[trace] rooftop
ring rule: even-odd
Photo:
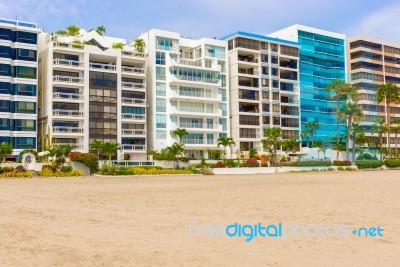
[[[242,31],[238,31],[221,38],[219,39],[222,40],[226,40],[231,38],[235,36],[243,36],[247,37],[252,38],[263,40],[271,42],[281,43],[298,46],[300,45],[296,42],[290,41],[283,39],[257,34]]]

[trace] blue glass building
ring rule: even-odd
[[[346,80],[346,53],[345,49],[346,45],[344,35],[299,25],[294,25],[274,33],[271,36],[298,42],[301,47],[299,52],[300,62],[299,68],[300,72],[300,91],[301,121],[302,131],[307,122],[314,121],[319,122],[320,127],[315,134],[315,140],[320,140],[324,142],[333,141],[330,139],[336,135],[336,127],[337,123],[336,110],[336,102],[328,97],[328,93],[325,90],[326,86],[336,79]],[[339,130],[339,134],[344,133],[346,129],[345,123],[340,123]]]

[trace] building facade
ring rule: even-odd
[[[356,86],[358,90],[358,102],[364,114],[364,120],[360,123],[366,130],[366,135],[370,136],[373,142],[379,142],[379,136],[371,134],[371,127],[373,123],[379,119],[383,119],[387,124],[385,102],[377,103],[377,92],[379,85],[386,83],[392,83],[400,87],[400,44],[379,40],[372,38],[358,36],[358,37],[349,38],[347,42],[348,48],[347,60],[348,64],[348,76],[352,84]],[[387,111],[390,115],[391,121],[400,120],[400,105],[392,103]],[[390,147],[394,147],[400,143],[400,139],[393,133],[390,139]],[[383,144],[387,146],[387,137],[384,133],[384,140]]]
[[[178,128],[184,128],[190,133],[181,140],[185,146],[187,157],[198,158],[210,156],[209,150],[223,149],[217,147],[217,139],[223,135],[230,135],[229,114],[229,98],[227,72],[227,42],[219,40],[206,38],[197,40],[182,37],[179,33],[153,29],[139,37],[145,41],[148,61],[147,86],[150,106],[149,111],[148,130],[149,148],[158,151],[172,145],[178,139],[171,134]]]
[[[319,123],[320,127],[315,133],[315,140],[319,140],[323,142],[333,142],[332,138],[337,135],[337,130],[336,102],[328,97],[329,93],[325,91],[326,86],[334,80],[341,80],[346,81],[346,43],[344,35],[314,28],[298,25],[294,25],[269,35],[272,37],[276,37],[297,42],[301,47],[299,52],[300,62],[300,97],[301,119],[301,129],[303,129],[307,122],[314,121]],[[346,127],[343,122],[339,122],[339,134],[345,134]],[[344,104],[340,102],[340,106]]]
[[[223,38],[228,41],[229,59],[230,104],[231,122],[231,134],[236,143],[235,150],[248,151],[253,148],[258,150],[262,150],[261,144],[264,128],[278,127],[282,129],[283,139],[300,139],[299,86],[299,47],[297,43],[244,32],[237,32]]]
[[[145,59],[144,54],[137,52],[123,39],[101,36],[95,31],[88,32],[81,30],[79,36],[53,36],[47,32],[40,36],[40,75],[39,82],[40,86],[39,97],[39,149],[43,150],[51,144],[59,145],[70,144],[75,151],[89,152],[91,141],[100,140],[121,144],[122,149],[118,154],[118,159],[124,157],[134,160],[147,160],[146,123],[146,113]]]
[[[34,23],[0,19],[0,143],[4,142],[13,144],[14,154],[18,155],[21,150],[28,149],[36,149],[37,145],[37,79],[38,65],[37,61],[38,39],[38,34],[40,31]]]

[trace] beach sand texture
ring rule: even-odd
[[[358,171],[347,172],[278,173],[265,175],[179,176],[159,176],[116,178],[91,177],[63,179],[40,178],[11,180],[7,179],[0,180],[0,266],[308,266],[400,266],[400,171]],[[319,225],[344,224],[356,227],[363,226],[381,226],[384,230],[384,237],[289,237],[284,240],[270,237],[254,239],[247,243],[244,238],[189,236],[188,225],[190,221],[200,224],[226,225],[235,222],[246,224],[283,222],[289,224]]]

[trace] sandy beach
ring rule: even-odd
[[[114,178],[92,177],[61,179],[40,178],[11,180],[0,180],[0,266],[308,266],[400,266],[400,171],[358,171],[353,172],[287,173],[245,176],[236,175],[224,176],[161,176]],[[319,225],[344,224],[354,227],[383,227],[384,237],[346,236],[301,236],[285,238],[258,237],[247,243],[243,237],[209,237],[188,231],[190,221],[194,225],[208,224],[215,225],[225,225],[236,222],[247,224],[283,222],[289,224]]]

